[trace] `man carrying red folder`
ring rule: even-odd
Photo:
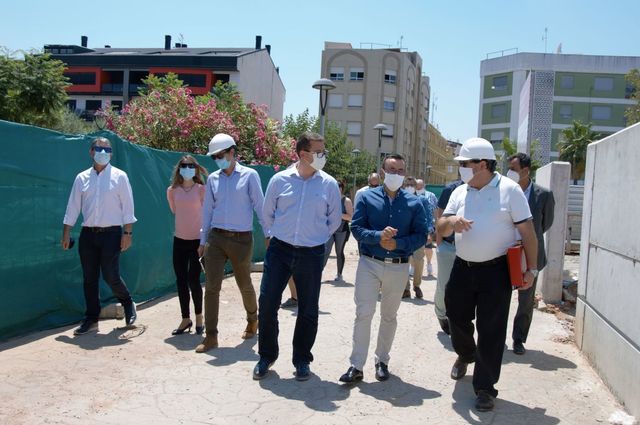
[[[451,379],[460,380],[466,373],[468,364],[474,362],[473,386],[477,397],[475,406],[478,411],[492,410],[498,392],[494,386],[499,378],[506,335],[512,285],[510,281],[506,255],[508,248],[516,244],[516,228],[520,233],[526,256],[527,270],[524,274],[523,290],[531,286],[537,274],[537,242],[529,206],[522,190],[517,183],[495,172],[496,159],[493,147],[486,139],[472,138],[464,143],[456,160],[460,165],[459,171],[464,184],[455,189],[451,196],[442,216],[437,223],[438,232],[444,236],[455,234],[456,256],[450,278],[445,291],[445,303],[453,347],[458,356],[451,371]],[[478,334],[477,345],[474,339],[474,317]]]

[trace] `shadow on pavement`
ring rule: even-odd
[[[349,287],[354,287],[354,284],[343,280],[335,281],[337,280],[326,280],[321,282],[323,283],[321,284],[330,284],[335,287],[346,287],[351,288]]]
[[[99,333],[93,333],[77,336],[60,335],[54,340],[64,343],[77,346],[86,350],[95,350],[110,346],[116,346],[126,344],[130,340],[121,338],[120,337],[129,330],[125,328],[115,328],[107,334]]]
[[[257,337],[245,340],[235,347],[220,347],[213,349],[206,353],[214,358],[210,360],[206,362],[213,366],[227,366],[241,361],[258,362],[259,357],[253,348],[257,343]]]
[[[375,398],[378,400],[387,402],[396,407],[402,407],[419,406],[423,404],[424,400],[441,397],[441,393],[423,388],[403,381],[400,377],[392,375],[387,382],[362,382],[351,388],[358,388],[361,393]],[[345,388],[350,388],[346,385]]]
[[[296,400],[304,402],[305,406],[316,411],[327,412],[331,412],[338,409],[335,401],[347,399],[349,395],[349,389],[342,386],[336,383],[323,380],[313,373],[310,379],[305,382],[298,382],[293,377],[286,379],[281,379],[277,371],[271,370],[265,379],[259,381],[259,384],[262,389],[267,390],[280,397],[290,400]],[[291,369],[293,374],[293,365]]]
[[[437,339],[439,340],[443,347],[452,352],[454,352],[452,345],[450,336],[445,333],[444,331],[440,330],[438,330],[437,335]]]
[[[172,335],[164,340],[164,342],[175,347],[177,349],[181,351],[188,351],[195,350],[195,348],[201,341],[204,337],[204,335],[199,335],[194,332],[190,332],[179,335]]]
[[[494,410],[490,412],[479,412],[474,409],[475,399],[475,395],[471,384],[470,379],[464,379],[456,382],[452,396],[453,398],[452,408],[467,424],[512,424],[516,423],[520,424],[553,425],[561,423],[560,419],[545,414],[546,410],[538,407],[532,408],[499,398],[496,399]]]
[[[543,371],[554,371],[560,369],[573,369],[578,368],[576,364],[566,359],[559,357],[537,350],[530,350],[528,349],[524,355],[516,355],[510,350],[506,352],[503,358],[503,363],[529,364],[532,368]]]
[[[402,302],[409,303],[411,303],[415,305],[420,305],[418,306],[424,305],[435,304],[433,303],[435,302],[424,299],[414,298],[404,298],[403,297]]]
[[[424,281],[437,281],[437,277],[433,275],[429,275],[427,276],[423,276],[421,280]]]

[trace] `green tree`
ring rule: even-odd
[[[630,99],[635,100],[636,104],[629,107],[625,112],[625,116],[627,120],[627,125],[631,125],[640,122],[640,70],[637,69],[633,69],[626,74],[625,78],[631,90]]]
[[[572,122],[572,126],[561,131],[561,139],[558,144],[558,148],[560,156],[560,160],[570,162],[572,167],[571,173],[575,185],[579,180],[584,178],[586,162],[586,153],[588,145],[599,138],[599,134],[591,130],[591,124],[585,124],[577,120]]]
[[[0,119],[50,128],[56,125],[60,120],[68,97],[65,89],[69,84],[64,74],[64,65],[62,61],[51,59],[50,54],[37,54],[25,53],[23,59],[17,59],[5,50],[0,57]]]
[[[330,122],[325,125],[325,145],[328,152],[328,160],[323,170],[335,178],[344,182],[348,191],[353,185],[355,173],[356,183],[356,188],[366,183],[368,175],[376,169],[375,157],[367,151],[361,151],[358,155],[353,155],[354,146],[348,139],[345,131],[341,130],[335,123]],[[311,116],[308,109],[296,116],[291,115],[284,117],[282,128],[283,137],[296,139],[304,132],[308,131],[319,132],[319,122],[317,117]]]

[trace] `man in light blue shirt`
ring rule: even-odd
[[[257,304],[255,291],[251,282],[250,271],[253,248],[253,210],[260,219],[264,200],[259,177],[256,171],[240,164],[236,160],[236,144],[231,136],[224,134],[216,134],[209,144],[209,152],[219,169],[209,175],[206,185],[202,214],[199,256],[204,256],[205,275],[206,279],[204,300],[206,337],[196,348],[196,352],[203,353],[218,346],[218,328],[219,296],[224,275],[224,269],[227,259],[231,262],[237,284],[240,290],[247,316],[247,326],[242,335],[243,340],[254,337],[257,331]]]
[[[277,315],[283,291],[290,277],[294,279],[298,297],[298,312],[293,340],[293,361],[296,379],[302,381],[309,379],[310,375],[309,363],[314,360],[311,351],[316,338],[318,322],[318,306],[325,249],[324,244],[341,224],[342,214],[339,189],[336,180],[322,170],[327,158],[323,136],[312,133],[303,133],[296,143],[296,153],[300,159],[297,164],[274,175],[267,187],[263,210],[263,222],[270,239],[264,262],[264,269],[259,298],[259,350],[260,359],[253,371],[253,378],[257,380],[264,378],[279,355]]]

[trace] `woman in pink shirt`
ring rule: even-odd
[[[171,334],[176,335],[182,334],[186,331],[190,332],[193,323],[190,317],[190,293],[193,300],[196,317],[196,333],[200,334],[204,331],[202,310],[203,300],[203,293],[200,281],[201,268],[199,263],[198,250],[200,242],[200,233],[201,215],[207,172],[205,168],[199,165],[196,159],[189,155],[184,155],[176,165],[172,174],[171,186],[167,190],[167,197],[170,208],[175,216],[175,230],[173,248],[173,263],[182,317],[180,324]]]

